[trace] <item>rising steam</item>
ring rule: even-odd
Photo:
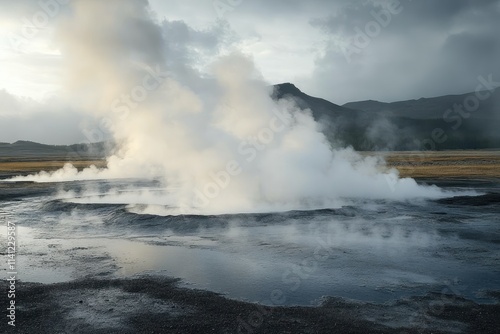
[[[119,151],[108,159],[108,167],[103,170],[92,168],[79,172],[70,166],[51,174],[46,173],[13,179],[45,182],[90,179],[134,178],[155,178],[162,182],[164,191],[156,195],[137,193],[135,199],[128,194],[122,201],[131,204],[162,204],[170,208],[167,213],[200,212],[237,212],[337,206],[341,198],[405,199],[419,197],[439,197],[444,195],[438,188],[418,186],[413,179],[399,179],[397,171],[387,169],[381,159],[363,156],[348,148],[333,148],[321,132],[309,112],[299,110],[291,101],[271,99],[270,89],[249,58],[236,52],[219,58],[210,68],[210,75],[202,75],[186,64],[182,68],[169,66],[169,37],[152,17],[146,2],[138,0],[76,0],[71,3],[71,14],[58,28],[57,41],[66,62],[68,94],[75,103],[107,124],[115,140],[121,144]],[[119,194],[96,195],[93,201],[119,201]]]

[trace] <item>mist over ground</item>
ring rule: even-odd
[[[70,18],[61,21],[56,36],[65,59],[68,95],[88,113],[101,118],[107,125],[119,147],[116,153],[107,159],[107,169],[90,168],[79,172],[70,165],[53,173],[42,173],[35,176],[15,178],[14,180],[32,180],[40,182],[125,178],[158,178],[170,193],[168,205],[174,207],[176,212],[243,212],[255,210],[274,210],[338,206],[339,198],[359,197],[397,199],[445,196],[437,187],[419,186],[413,179],[399,179],[397,170],[385,168],[382,158],[361,156],[352,149],[332,145],[321,131],[321,125],[314,120],[310,110],[301,110],[292,99],[274,100],[269,87],[249,57],[237,52],[221,57],[212,64],[210,77],[202,76],[187,64],[180,69],[168,66],[168,35],[163,34],[159,23],[151,17],[147,4],[135,1],[118,2],[74,1]],[[95,11],[115,12],[110,20],[94,22]],[[138,194],[138,200],[145,204],[143,194]]]
[[[15,29],[7,49],[0,38],[0,129],[0,225],[0,242],[7,246],[7,264],[0,302],[8,311],[4,325],[29,333],[208,333],[493,333],[500,325],[500,222],[500,152],[493,150],[499,142],[498,35],[492,33],[498,25],[499,1],[445,1],[340,0],[289,1],[29,0],[0,2],[0,37]],[[78,145],[43,145],[32,141],[59,144],[79,137],[85,142]]]

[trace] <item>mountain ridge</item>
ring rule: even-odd
[[[410,110],[414,112],[419,109],[423,110],[425,115],[421,112],[417,115],[406,115],[406,117],[417,118],[425,116],[424,118],[428,118],[434,116],[434,118],[442,118],[447,109],[453,108],[454,104],[458,103],[463,104],[469,97],[473,97],[482,94],[482,95],[487,94],[491,96],[483,101],[479,101],[487,104],[492,101],[497,105],[496,114],[492,114],[493,118],[500,118],[500,112],[498,112],[498,105],[500,105],[500,90],[498,89],[492,92],[486,90],[478,92],[471,92],[463,94],[451,94],[442,96],[430,97],[422,97],[418,99],[404,100],[392,102],[384,102],[373,100],[366,100],[346,103],[342,106],[344,107],[361,110],[369,112],[373,112],[396,111],[400,117],[405,110],[405,108],[411,108],[406,110],[407,114]]]
[[[323,125],[322,130],[326,137],[333,143],[351,146],[358,150],[418,150],[427,149],[423,144],[432,141],[431,149],[441,150],[450,149],[483,149],[500,148],[500,88],[493,91],[473,92],[465,94],[449,95],[392,102],[384,102],[369,100],[347,103],[341,106],[324,99],[315,98],[304,93],[294,85],[289,83],[274,85],[273,98],[286,98],[291,95],[301,109],[311,109],[314,118]],[[461,106],[482,92],[488,94],[489,98],[480,100],[476,97],[478,104],[476,109],[471,112],[456,110],[456,106]],[[446,139],[442,142],[437,142],[433,139],[433,135],[436,131],[443,132]],[[288,92],[288,94],[278,93],[282,91]]]
[[[482,101],[476,111],[470,113],[469,117],[457,118],[458,114],[453,112],[454,105],[461,104],[474,93],[450,95],[392,102],[382,102],[374,100],[357,101],[339,105],[325,99],[308,95],[292,83],[287,82],[271,86],[273,90],[271,95],[273,99],[291,99],[301,109],[309,109],[314,117],[321,125],[320,129],[334,146],[351,146],[357,150],[369,151],[386,150],[417,150],[430,149],[435,150],[458,149],[485,149],[500,148],[500,89],[493,91],[490,98]],[[100,159],[105,157],[113,145],[107,142],[72,144],[74,145],[49,145],[26,140],[19,140],[13,143],[0,143],[0,159],[7,159],[14,156],[26,159],[41,157],[49,158],[56,157],[67,159]],[[445,142],[435,142],[429,147],[428,142],[433,139],[433,133],[437,130],[442,131],[446,138]],[[444,117],[446,112],[449,118]]]

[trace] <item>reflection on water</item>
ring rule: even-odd
[[[145,275],[164,275],[182,278],[182,283],[192,287],[212,290],[231,297],[269,304],[315,304],[323,296],[338,296],[363,300],[383,301],[404,296],[440,290],[451,281],[457,286],[453,289],[470,298],[477,298],[483,289],[500,289],[500,235],[497,204],[493,201],[481,206],[460,204],[431,201],[412,202],[359,201],[339,209],[246,215],[166,217],[131,213],[124,205],[64,203],[49,196],[2,202],[2,208],[18,225],[18,254],[20,280],[47,283],[90,277],[105,278]],[[2,229],[0,235],[4,241],[7,235]]]

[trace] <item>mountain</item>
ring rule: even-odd
[[[325,100],[309,96],[292,84],[286,83],[274,86],[273,98],[278,99],[284,98],[293,99],[301,109],[310,109],[315,119],[322,124],[321,130],[331,142],[352,146],[358,150],[427,150],[500,148],[500,88],[493,92],[484,92],[445,96],[387,103],[371,100],[348,103],[340,106]]]
[[[300,108],[305,109],[310,108],[314,117],[317,119],[327,115],[334,115],[339,116],[345,113],[356,113],[357,111],[347,107],[342,107],[324,99],[310,96],[304,93],[293,84],[291,83],[284,83],[282,84],[274,85],[273,98],[277,99],[286,98],[286,97],[291,98],[295,101]]]
[[[386,103],[372,100],[352,102],[340,106],[324,99],[307,95],[291,83],[284,83],[273,86],[272,98],[293,100],[300,109],[309,109],[314,117],[320,124],[320,129],[331,143],[335,145],[351,146],[358,150],[368,151],[381,150],[434,150],[457,149],[479,149],[500,148],[500,88],[492,93],[482,92]],[[46,145],[28,141],[18,141],[14,143],[0,143],[0,162],[14,158],[23,160],[40,159],[75,160],[104,158],[114,145],[106,142],[68,145]],[[468,103],[470,107],[477,107],[469,113],[465,107]],[[490,97],[481,100],[476,96],[486,96],[488,93]]]
[[[471,109],[473,106],[473,101],[480,101],[476,111],[471,112],[470,118],[477,119],[500,119],[500,90],[498,89],[491,94],[487,91],[478,93],[489,97],[481,101],[477,96],[474,100],[476,93],[471,93],[459,95],[452,95],[430,98],[421,98],[417,100],[400,101],[391,103],[386,103],[372,100],[346,103],[343,107],[375,113],[386,116],[396,116],[414,119],[443,119],[444,113],[455,105],[464,105],[466,100],[471,104]]]

